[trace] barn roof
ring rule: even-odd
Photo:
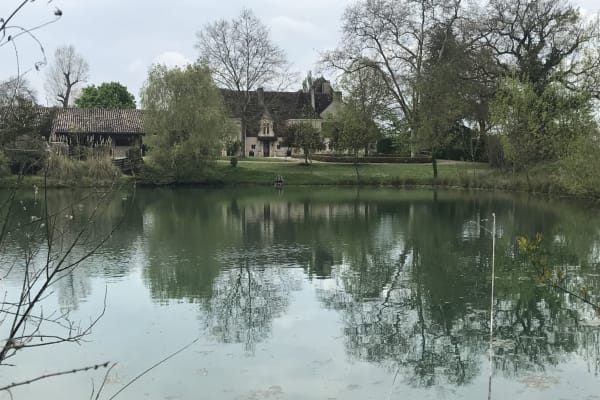
[[[52,126],[52,133],[68,133],[123,134],[144,134],[143,110],[133,109],[91,109],[69,108],[57,108],[55,117]]]

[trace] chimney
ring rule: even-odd
[[[311,87],[310,91],[311,99],[311,105],[313,110],[316,111],[315,95],[315,91],[314,87]]]
[[[264,106],[264,91],[262,87],[257,89],[258,105],[260,106]]]

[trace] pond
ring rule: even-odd
[[[64,189],[48,192],[48,208],[56,212],[53,252],[61,254],[83,226],[87,227],[71,258],[83,255],[106,237],[102,248],[55,284],[53,294],[43,300],[44,315],[65,313],[84,326],[102,315],[84,341],[22,350],[0,369],[0,383],[18,381],[51,372],[108,362],[117,362],[107,379],[100,398],[108,398],[138,375],[191,342],[190,346],[146,374],[116,397],[125,399],[487,399],[490,367],[488,360],[492,247],[492,214],[496,214],[497,234],[495,265],[493,399],[597,399],[600,382],[600,327],[592,308],[562,292],[540,284],[517,245],[517,236],[540,234],[547,263],[565,272],[572,290],[587,289],[593,296],[600,291],[600,209],[584,202],[555,200],[502,193],[412,190],[323,188],[245,188],[233,189],[140,189],[115,193],[99,201],[97,195]],[[26,231],[42,212],[44,200],[40,193],[19,193],[12,232],[2,248],[2,291],[10,298],[22,285],[22,254],[30,249],[37,264],[45,258],[45,230]],[[101,386],[105,369],[53,378],[12,390],[15,399],[87,398]]]

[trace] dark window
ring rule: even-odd
[[[281,145],[278,143],[276,147],[278,148],[276,149],[281,149]]]
[[[131,141],[129,137],[125,136],[116,136],[115,139],[115,146],[129,146],[131,143]]]
[[[256,145],[254,144],[252,144],[251,147],[251,149],[256,149]]]

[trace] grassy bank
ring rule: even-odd
[[[218,160],[209,174],[200,179],[184,183],[191,184],[228,186],[252,185],[263,186],[273,186],[276,176],[283,176],[286,186],[308,185],[315,186],[381,186],[400,187],[431,186],[541,193],[555,195],[600,198],[600,189],[596,192],[578,193],[563,185],[557,177],[555,168],[548,166],[531,170],[528,179],[525,175],[490,169],[487,164],[478,163],[443,161],[438,165],[439,175],[435,181],[432,177],[432,164],[363,164],[355,168],[353,164],[331,163],[317,163],[307,166],[296,160],[284,160],[270,159],[263,161],[259,159],[240,160],[235,168],[231,166],[229,160]],[[116,179],[93,179],[87,176],[68,180],[53,178],[48,179],[48,187],[107,187],[126,184],[134,178],[122,175]],[[41,176],[26,176],[21,183],[21,187],[43,186],[45,179]],[[171,183],[171,179],[159,180],[152,176],[140,179],[139,184],[152,186]],[[18,183],[17,176],[0,178],[0,188],[15,187]]]
[[[105,188],[125,185],[133,181],[133,178],[125,175],[120,176],[115,179],[95,179],[87,177],[84,177],[77,181],[54,178],[50,177],[45,180],[44,176],[36,175],[20,176],[12,175],[10,176],[0,178],[0,189],[31,188],[35,186],[39,188],[44,187],[44,185],[49,188],[71,188],[75,187],[80,188]]]
[[[256,160],[248,161],[240,161],[236,167],[231,167],[229,162],[223,160],[218,162],[213,174],[206,183],[228,185],[273,185],[276,176],[282,175],[286,185],[350,185],[379,186],[433,186],[491,190],[514,191],[550,194],[551,195],[600,198],[600,188],[596,191],[589,192],[574,191],[571,186],[565,185],[564,179],[560,179],[555,165],[541,165],[530,170],[528,178],[525,174],[514,174],[510,171],[491,169],[486,163],[478,163],[447,161],[441,161],[438,166],[439,174],[437,180],[432,178],[432,164],[364,164],[358,166],[358,177],[355,168],[352,164],[318,163],[306,166],[296,161],[262,162]]]
[[[430,164],[362,164],[355,168],[352,164],[330,163],[315,163],[307,166],[295,160],[275,162],[239,161],[237,167],[232,167],[227,161],[219,161],[210,180],[213,183],[229,185],[252,184],[263,185],[273,185],[276,176],[283,176],[286,185],[388,185],[395,186],[430,184],[432,180],[432,168]],[[489,169],[486,164],[455,162],[449,162],[440,164],[439,173],[439,182],[456,182],[489,173]]]

